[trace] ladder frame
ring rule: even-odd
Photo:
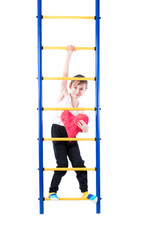
[[[41,0],[37,0],[37,35],[38,47],[37,45],[38,51],[38,121],[39,127],[38,131],[39,137],[38,142],[39,140],[39,196],[40,210],[40,214],[43,214],[44,212],[44,196],[43,198],[44,192],[43,173],[43,133],[43,127],[42,110],[42,21],[41,17],[42,9],[42,2]]]
[[[39,198],[40,214],[44,214],[44,193],[43,172],[43,127],[42,106],[42,0],[37,0],[37,39],[38,61],[38,119],[38,123],[39,147]],[[98,198],[98,201],[96,205],[96,213],[100,213],[100,199],[101,201],[100,194],[100,104],[99,100],[100,86],[100,0],[95,0],[95,54],[95,75],[96,79],[95,84],[96,110],[97,108],[96,115],[96,170],[97,168],[96,175],[96,194]]]
[[[96,18],[95,23],[95,45],[96,49],[95,54],[95,75],[96,79],[95,84],[95,88],[96,106],[97,109],[96,114],[96,154],[96,169],[97,167],[96,176],[96,194],[98,198],[98,201],[96,205],[96,213],[100,213],[100,204],[101,200],[100,195],[100,0],[95,0],[95,14]]]

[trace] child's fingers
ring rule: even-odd
[[[82,129],[83,128],[82,124],[81,124],[78,122],[77,126]]]
[[[79,121],[77,124],[78,126],[82,126],[82,125]]]
[[[71,51],[72,47],[72,45],[67,45],[67,50]]]
[[[87,124],[82,120],[78,121],[83,125]]]
[[[77,50],[75,48],[74,45],[67,45],[67,50],[72,52]]]

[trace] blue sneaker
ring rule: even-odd
[[[50,198],[50,200],[54,201],[58,201],[59,199],[55,192],[51,192],[50,194],[49,192],[48,198]]]
[[[90,200],[94,203],[96,204],[98,200],[98,197],[95,195],[89,194],[88,192],[84,192],[82,198],[86,198]]]

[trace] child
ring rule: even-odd
[[[65,141],[53,141],[54,152],[58,167],[68,167],[67,155],[73,167],[79,167],[84,168],[84,162],[81,157],[79,147],[77,141],[71,141],[73,142]],[[61,87],[58,107],[73,107],[75,108],[82,107],[79,102],[79,98],[86,92],[87,88],[87,80],[81,81],[73,81],[68,85],[71,91],[70,95],[67,88],[67,81],[62,79],[61,83]],[[77,177],[79,184],[80,189],[83,194],[82,197],[87,198],[96,203],[97,201],[97,197],[93,195],[88,193],[87,178],[87,171],[76,171]],[[52,137],[68,137],[66,130],[61,120],[60,116],[62,112],[58,110],[55,114],[54,122],[52,126],[51,133]],[[48,197],[52,200],[59,200],[57,195],[58,187],[60,183],[62,178],[66,173],[66,171],[55,171],[52,179]],[[67,48],[67,54],[63,73],[63,77],[68,77],[69,64],[72,53],[75,52],[74,46],[70,44]],[[88,125],[82,120],[80,120],[77,125],[81,129],[83,133],[88,133]],[[82,111],[72,111],[72,115],[78,115]],[[79,75],[74,76],[77,77],[83,77],[85,76]]]

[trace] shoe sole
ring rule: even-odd
[[[55,198],[50,198],[51,201],[59,201],[59,199]]]
[[[91,201],[95,204],[96,204],[98,200],[98,197],[93,200]]]

